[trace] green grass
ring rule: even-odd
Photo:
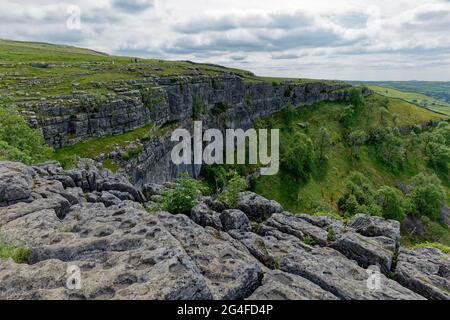
[[[417,92],[413,92],[403,91],[395,89],[389,87],[385,87],[374,85],[367,85],[369,89],[373,90],[373,91],[385,96],[404,100],[410,103],[418,105],[429,109],[438,112],[445,114],[450,116],[450,103],[433,98],[423,94]]]
[[[65,168],[69,168],[75,166],[78,158],[94,158],[103,153],[108,153],[114,150],[116,146],[124,147],[138,139],[145,139],[150,133],[150,131],[155,125],[151,124],[146,126],[123,134],[111,136],[90,138],[80,143],[67,147],[56,149],[54,155],[54,159],[60,162]],[[112,163],[106,162],[105,166],[110,169],[117,169]]]
[[[9,104],[16,104],[18,98],[32,98],[31,102],[37,102],[43,97],[70,96],[77,91],[82,91],[88,93],[114,93],[110,89],[112,82],[119,80],[142,80],[155,77],[173,77],[174,83],[178,81],[179,76],[192,75],[194,71],[204,75],[211,76],[233,73],[238,75],[246,81],[250,81],[279,83],[285,81],[292,81],[298,83],[318,82],[323,80],[279,78],[257,77],[248,71],[209,64],[186,61],[170,61],[155,59],[145,59],[110,55],[82,48],[33,42],[24,42],[4,40],[0,40],[0,103]],[[48,64],[49,68],[37,68],[30,65],[34,62],[44,62]],[[325,81],[331,83],[338,83],[334,81]]]
[[[112,152],[117,147],[115,146],[126,147],[138,139],[146,141],[154,137],[159,137],[176,128],[180,125],[176,122],[168,123],[156,129],[153,124],[149,124],[141,128],[136,129],[132,131],[117,135],[101,137],[90,138],[84,141],[71,146],[55,149],[52,159],[60,162],[64,168],[71,168],[75,166],[78,158],[94,158],[100,155]],[[103,163],[104,167],[114,172],[118,172],[120,165],[116,160],[105,160]],[[137,146],[137,147],[129,149],[124,156],[124,160],[129,160],[142,152],[142,148]]]
[[[430,247],[438,249],[445,253],[450,254],[450,247],[442,244],[440,243],[436,243],[426,242],[424,243],[417,244],[413,247]]]
[[[304,132],[314,141],[318,135],[320,127],[324,126],[329,130],[335,143],[328,153],[329,160],[323,164],[316,161],[310,179],[306,181],[296,181],[289,174],[281,170],[276,176],[264,176],[257,180],[254,188],[256,192],[270,199],[278,200],[288,211],[313,213],[316,202],[322,202],[337,210],[336,202],[344,189],[348,175],[353,171],[358,171],[370,179],[375,186],[394,185],[398,181],[408,182],[412,177],[421,172],[431,172],[422,157],[413,150],[410,151],[404,169],[396,172],[378,160],[376,148],[370,145],[361,147],[359,160],[352,159],[350,155],[350,148],[342,141],[343,129],[339,121],[342,111],[346,104],[338,102],[334,103],[325,102],[313,106],[301,108],[295,115],[291,127],[285,124],[281,113],[270,116],[268,120],[275,128],[281,128],[281,135],[291,135],[297,132]],[[375,94],[366,98],[364,108],[354,121],[351,130],[361,129],[367,131],[383,126],[406,126],[430,120],[440,120],[446,117],[397,99],[390,99],[387,108],[389,112],[385,117],[384,124],[381,119],[383,112],[380,106],[384,98]],[[301,129],[296,123],[307,123],[307,129]],[[445,186],[450,199],[449,185]]]
[[[23,247],[13,246],[0,242],[0,259],[4,259],[11,258],[17,263],[26,263],[28,260],[31,254],[31,250],[27,248]]]

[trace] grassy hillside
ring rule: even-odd
[[[450,103],[450,82],[440,81],[385,81],[383,82],[365,82],[368,84],[381,86],[385,87],[389,87],[395,89],[408,92],[416,92],[421,93],[428,96],[445,102]]]
[[[401,99],[406,101],[432,110],[450,116],[450,103],[430,97],[426,95],[416,92],[412,92],[402,91],[388,87],[379,86],[375,85],[367,85],[370,89],[384,96],[388,97]]]
[[[339,120],[345,104],[339,103],[322,103],[310,108],[304,108],[297,112],[291,125],[285,125],[281,113],[267,119],[274,127],[280,127],[283,134],[291,135],[296,132],[306,133],[313,141],[317,139],[320,127],[326,127],[330,132],[335,145],[330,150],[327,163],[314,167],[311,178],[307,181],[296,181],[288,174],[282,171],[277,176],[261,178],[257,183],[255,189],[258,193],[279,201],[288,209],[297,212],[310,212],[318,201],[322,201],[337,209],[336,202],[346,182],[346,178],[352,170],[361,172],[378,186],[389,184],[393,185],[398,181],[408,182],[410,178],[420,172],[429,170],[423,160],[412,151],[409,156],[405,168],[399,171],[394,171],[377,159],[375,147],[371,146],[362,146],[359,160],[351,159],[350,154],[350,147],[341,139],[344,132]],[[382,102],[382,97],[378,95],[372,95],[366,99],[364,110],[357,117],[352,126],[352,130],[363,130],[367,132],[381,126],[396,126],[400,127],[428,121],[444,119],[446,117],[399,100],[390,99],[387,107],[388,113],[383,123],[382,116],[383,109],[379,106]],[[300,128],[297,123],[307,123],[307,129]],[[450,201],[450,189],[447,189]]]
[[[70,96],[75,93],[82,92],[86,94],[95,93],[105,94],[114,92],[104,85],[115,81],[143,79],[150,79],[156,77],[177,77],[185,75],[207,75],[212,76],[227,73],[233,73],[240,76],[246,81],[256,81],[275,82],[288,80],[297,82],[312,81],[307,79],[266,78],[258,77],[247,71],[243,70],[228,68],[212,64],[205,64],[186,61],[170,61],[154,59],[144,59],[109,55],[95,51],[68,46],[41,43],[0,40],[0,103],[11,105],[25,101],[29,102],[38,101],[43,98],[51,99],[60,96]]]

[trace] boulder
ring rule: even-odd
[[[337,300],[337,297],[321,288],[312,282],[301,277],[278,270],[274,270],[266,274],[265,274],[261,285],[247,300]]]
[[[201,226],[205,227],[209,226],[214,228],[218,230],[222,230],[223,228],[219,212],[212,211],[205,203],[201,202],[194,206],[191,210],[190,217],[193,221]]]
[[[362,267],[366,269],[371,266],[379,266],[384,274],[389,276],[391,270],[393,259],[395,255],[396,245],[395,241],[389,238],[381,236],[379,237],[366,237],[355,232],[347,232],[347,233],[337,236],[337,238],[330,246],[343,254],[348,258],[354,260]]]
[[[401,248],[396,269],[395,278],[399,283],[417,293],[429,299],[436,300],[450,300],[450,255],[444,253],[438,249],[425,247],[423,248],[415,248],[410,250]]]
[[[304,241],[305,236],[309,236],[313,240],[313,244],[317,244],[322,246],[326,246],[328,242],[327,238],[328,236],[328,232],[321,228],[309,223],[303,219],[292,214],[288,213],[275,213],[266,221],[266,225],[275,228],[284,233],[292,235]]]
[[[224,231],[236,230],[245,231],[249,231],[250,229],[249,220],[248,218],[242,211],[238,210],[224,210],[220,215],[220,220],[221,220]]]
[[[398,221],[390,220],[386,220],[383,218],[374,216],[370,216],[362,214],[357,214],[348,222],[347,226],[353,228],[357,232],[365,236],[370,237],[384,236],[390,238],[396,242],[397,246],[399,245],[400,237],[400,224]]]
[[[14,162],[0,161],[0,206],[18,202],[30,200],[33,186],[33,177],[34,173],[32,169],[22,164]]]
[[[238,195],[237,204],[237,209],[241,210],[248,216],[250,220],[258,222],[262,222],[270,217],[273,213],[279,213],[283,212],[282,206],[277,202],[273,200],[269,200],[256,194],[252,192],[243,192]]]

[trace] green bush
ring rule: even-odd
[[[385,219],[389,219],[401,221],[405,218],[405,201],[403,198],[403,194],[397,189],[388,186],[384,186],[378,190],[376,194],[375,199],[378,205],[381,209],[382,214]]]
[[[363,104],[363,98],[361,93],[361,89],[357,88],[352,88],[349,95],[348,100],[355,108],[359,109]]]
[[[211,109],[211,113],[213,116],[217,116],[222,114],[226,112],[229,108],[228,104],[224,102],[219,102],[214,105],[215,106]]]
[[[358,213],[362,213],[377,216],[381,216],[382,214],[381,208],[375,203],[375,191],[370,181],[365,176],[358,172],[352,172],[348,178],[344,192],[338,201],[338,208],[347,216],[352,216]]]
[[[296,113],[296,109],[290,104],[289,104],[281,110],[281,112],[282,118],[285,124],[289,126],[292,124],[295,118]]]
[[[314,150],[312,141],[308,136],[302,133],[296,133],[290,136],[284,136],[281,146],[281,155],[280,164],[281,168],[289,173],[296,179],[300,179],[307,180],[309,177],[312,169],[314,156]]]
[[[218,197],[219,200],[230,208],[236,207],[237,198],[239,193],[243,191],[247,188],[247,184],[245,178],[241,177],[235,171],[232,176],[228,181],[225,187]]]
[[[38,131],[29,127],[23,117],[16,112],[15,110],[2,108],[0,106],[0,160],[4,160],[19,161],[28,164],[36,164],[49,159],[52,153],[52,149],[46,145],[42,136]]]
[[[393,133],[388,133],[390,134],[385,135],[383,140],[378,146],[378,156],[381,161],[393,169],[399,169],[403,168],[405,162],[406,156],[406,150],[404,146],[403,140],[397,135]]]
[[[435,168],[446,173],[448,172],[450,160],[450,125],[445,122],[441,122],[435,130],[426,133],[422,135],[422,139],[424,147],[424,152],[427,158],[430,165]]]
[[[176,188],[172,190],[164,195],[163,205],[164,209],[173,214],[189,213],[189,212],[195,205],[198,196],[201,195],[203,187],[200,181],[190,178],[187,174],[183,174],[176,180],[177,184]]]
[[[346,106],[343,111],[339,120],[343,127],[345,128],[349,128],[353,122],[355,115],[355,111],[353,106],[351,105],[347,106]]]
[[[201,119],[201,117],[204,111],[204,107],[196,97],[193,97],[192,104],[192,118],[193,120],[197,120]]]
[[[31,254],[31,250],[27,248],[8,245],[2,242],[0,242],[0,259],[4,259],[11,258],[17,263],[25,263],[28,261]]]
[[[440,214],[441,206],[445,199],[445,192],[441,182],[437,176],[433,174],[431,175],[426,175],[421,173],[414,177],[411,182],[411,190],[409,196],[411,201],[413,214],[421,216],[423,215],[435,220]]]

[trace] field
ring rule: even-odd
[[[395,98],[404,100],[413,104],[415,104],[446,115],[450,116],[450,103],[436,99],[420,93],[416,92],[412,92],[402,91],[388,87],[373,85],[367,85],[368,88],[378,93],[387,97]]]

